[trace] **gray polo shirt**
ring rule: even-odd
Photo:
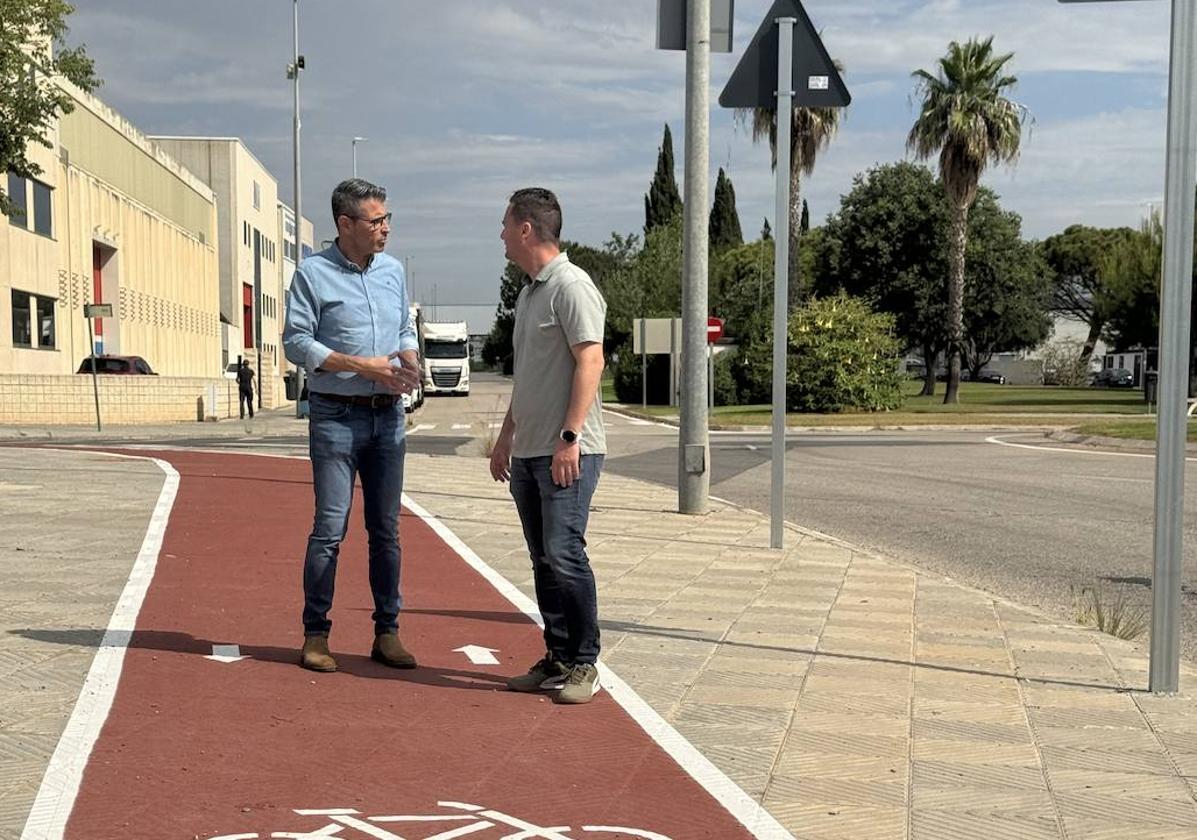
[[[567,253],[561,253],[544,267],[534,280],[527,279],[517,300],[513,341],[514,359],[514,385],[511,402],[511,411],[514,424],[513,457],[524,458],[552,455],[559,440],[569,402],[576,364],[570,348],[581,342],[603,342],[606,304],[587,272],[569,262]],[[593,400],[580,433],[581,454],[606,454],[606,441],[602,419],[601,388]]]

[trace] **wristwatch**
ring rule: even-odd
[[[572,430],[566,428],[562,428],[559,434],[560,439],[564,442],[571,445],[577,442],[578,438],[578,433]]]

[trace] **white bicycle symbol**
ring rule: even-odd
[[[498,831],[516,830],[499,836],[488,834],[494,840],[580,840],[569,826],[538,826],[518,818],[473,804],[440,800],[438,807],[467,812],[433,815],[403,815],[365,816],[355,809],[343,808],[321,809],[296,809],[295,814],[302,816],[327,818],[330,822],[321,828],[305,831],[277,831],[269,834],[243,833],[215,837],[210,840],[317,840],[365,835],[376,840],[454,840],[491,829]],[[619,826],[585,825],[579,828],[599,840],[598,834],[610,838],[640,838],[644,840],[672,840],[668,836],[646,830]],[[401,823],[428,824],[437,823],[458,823],[456,827],[429,835],[403,836],[386,829],[381,825]],[[342,835],[346,828],[354,831],[354,835]]]

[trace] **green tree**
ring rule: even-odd
[[[715,187],[713,204],[709,221],[709,246],[712,253],[718,253],[743,244],[743,236],[737,210],[734,187],[722,168],[719,168]]]
[[[802,207],[799,227],[802,234],[807,233],[810,229],[810,221],[809,208],[806,199],[802,199]]]
[[[791,309],[800,298],[798,294],[799,266],[799,245],[801,238],[801,175],[812,175],[818,154],[828,146],[839,128],[842,115],[842,108],[794,106],[790,115],[791,133],[790,203],[789,207],[788,298]],[[777,107],[772,105],[739,112],[741,118],[749,122],[754,142],[767,138],[772,154],[773,168],[777,166]],[[836,66],[842,73],[842,68],[837,60]]]
[[[37,177],[43,170],[27,157],[29,144],[36,143],[50,149],[49,135],[57,118],[74,110],[71,95],[56,82],[61,77],[85,91],[91,92],[101,83],[83,46],[69,48],[64,44],[68,29],[65,21],[75,8],[63,0],[0,0],[0,172],[10,170],[22,177]],[[9,197],[0,190],[0,212],[9,217],[16,210]]]
[[[513,262],[508,261],[500,280],[500,301],[497,307],[495,320],[490,333],[483,344],[482,355],[485,363],[509,375],[512,371],[515,306],[526,276],[521,268]]]
[[[1104,278],[1109,307],[1105,335],[1117,349],[1156,346],[1159,334],[1160,284],[1162,269],[1163,230],[1159,214],[1154,212],[1152,217],[1144,222],[1138,231],[1116,242],[1099,261],[1099,271]]]
[[[908,136],[907,145],[921,160],[939,154],[939,169],[951,210],[950,269],[948,291],[948,353],[949,373],[944,403],[957,403],[964,332],[965,267],[969,210],[975,199],[981,174],[989,163],[1013,163],[1018,155],[1026,109],[1003,94],[1018,81],[1004,69],[1014,54],[994,55],[991,36],[983,41],[972,39],[962,45],[951,41],[946,55],[940,59],[938,76],[921,69],[914,72],[917,94],[923,98],[919,115]]]
[[[1070,226],[1060,233],[1047,238],[1041,245],[1041,252],[1053,276],[1052,311],[1088,325],[1090,330],[1080,350],[1079,363],[1086,368],[1097,342],[1101,337],[1110,313],[1111,301],[1108,288],[1100,269],[1103,259],[1119,244],[1134,236],[1135,231],[1129,228],[1100,229],[1077,224]]]
[[[674,174],[674,157],[671,132],[669,126],[665,123],[662,143],[659,148],[656,168],[649,192],[644,197],[646,218],[644,230],[646,236],[654,229],[669,223],[676,216],[681,215],[682,202]]]
[[[770,241],[773,239],[771,226],[767,218],[764,218],[760,237],[761,240]]]
[[[842,197],[840,207],[823,226],[824,244],[814,255],[814,294],[825,296],[841,291],[868,299],[874,308],[894,316],[896,332],[907,346],[920,349],[926,365],[923,395],[934,394],[936,361],[945,344],[947,256],[946,251],[947,208],[942,188],[927,168],[907,161],[877,166],[856,176],[849,192]]]
[[[965,310],[965,332],[964,359],[974,381],[996,352],[1021,350],[1039,345],[1051,331],[1050,306],[1052,294],[1052,277],[1037,245],[1021,239],[1021,219],[1017,213],[1002,210],[993,191],[981,188],[970,215]]]
[[[724,320],[726,333],[730,336],[742,338],[747,336],[754,322],[761,313],[768,313],[773,293],[774,244],[772,240],[759,240],[727,250],[713,259],[710,268],[710,292],[711,308],[714,315]]]

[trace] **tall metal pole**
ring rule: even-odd
[[[356,145],[360,142],[368,141],[368,138],[359,136],[352,137],[352,174],[355,179],[357,176],[357,162]]]
[[[683,281],[682,286],[682,359],[678,470],[679,512],[687,514],[701,514],[707,511],[709,488],[709,444],[705,354],[708,298],[708,227],[710,0],[687,0],[686,109]]]
[[[91,362],[91,368],[93,383],[93,394],[95,403],[96,419],[96,425],[97,431],[102,431],[100,408],[98,393],[98,380],[92,319],[87,317]]]
[[[1197,91],[1197,4],[1192,0],[1173,0],[1172,7],[1164,229],[1164,258],[1160,312],[1159,364],[1160,368],[1156,464],[1153,599],[1149,687],[1155,693],[1177,692],[1179,679],[1181,585],[1183,533],[1183,499],[1187,425],[1186,408],[1188,390],[1191,284],[1193,257],[1194,193],[1197,182],[1197,128],[1193,99]]]
[[[291,67],[291,74],[293,81],[293,161],[294,167],[293,178],[294,194],[293,198],[295,219],[295,249],[294,254],[296,269],[302,260],[302,218],[301,201],[300,106],[299,79],[300,69],[299,42],[299,0],[293,0],[293,63]],[[302,364],[296,364],[296,418],[302,417],[301,402],[305,373]]]
[[[783,548],[786,405],[786,379],[788,340],[788,267],[792,100],[792,58],[794,17],[777,18],[779,28],[776,133],[776,177],[773,345],[771,491],[770,547],[776,549]]]

